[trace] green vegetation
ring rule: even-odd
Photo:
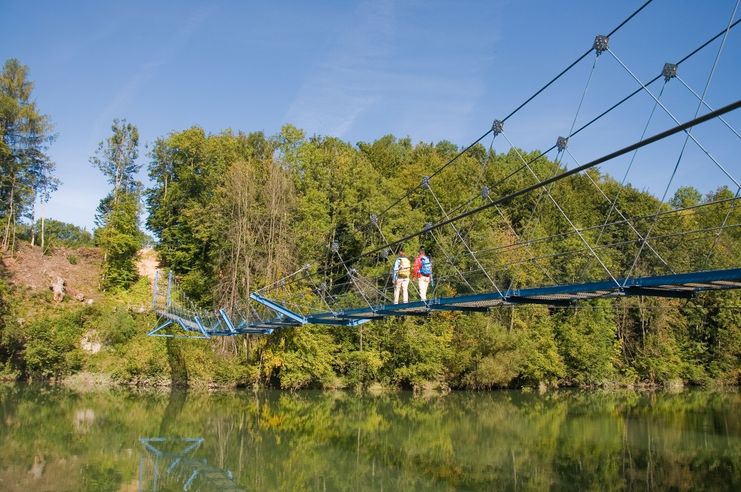
[[[20,224],[16,227],[17,235],[17,239],[34,243],[35,236],[41,239],[37,242],[46,253],[58,247],[69,248],[90,247],[94,245],[93,236],[89,231],[76,225],[49,218],[37,220],[33,225]]]
[[[242,345],[217,344],[220,353],[244,367],[248,380],[290,389],[309,387],[366,387],[375,383],[390,386],[476,388],[529,385],[686,382],[700,384],[712,381],[739,382],[738,345],[711,343],[706,334],[740,334],[738,313],[723,306],[737,305],[738,293],[709,294],[693,301],[647,298],[587,302],[570,309],[527,307],[495,310],[492,314],[441,314],[425,319],[393,319],[353,329],[311,327],[289,330]],[[412,145],[410,141],[387,136],[375,142],[352,146],[333,138],[305,138],[300,130],[287,125],[275,139],[259,134],[208,134],[196,127],[157,141],[149,171],[154,187],[147,191],[149,226],[160,238],[159,249],[164,263],[176,272],[188,295],[205,305],[239,306],[251,289],[270,283],[309,262],[322,267],[334,265],[329,245],[336,241],[344,258],[357,257],[373,240],[366,227],[370,213],[385,210],[395,198],[459,151],[450,143]],[[728,212],[730,224],[741,218],[738,210],[716,206],[672,214],[671,207],[686,207],[733,196],[724,187],[704,198],[693,188],[681,188],[669,205],[661,205],[655,197],[590,170],[590,175],[559,182],[550,191],[580,228],[602,223],[610,205],[593,189],[592,179],[611,197],[619,193],[618,208],[627,216],[642,217],[663,209],[667,213],[658,220],[635,219],[636,227],[643,231],[652,228],[653,248],[642,253],[633,271],[646,275],[661,271],[664,260],[679,270],[739,264],[739,234],[726,231],[708,255],[711,237],[676,237],[672,232],[720,225]],[[512,242],[513,229],[523,238],[536,238],[568,231],[568,225],[553,204],[535,195],[508,204],[503,213],[486,212],[461,225],[468,242],[500,285],[536,285],[547,281],[546,275],[565,282],[586,278],[603,279],[606,271],[587,254],[565,256],[558,253],[582,248],[576,235],[554,242],[536,242],[528,248],[500,248],[486,255],[487,248]],[[516,150],[501,155],[477,145],[435,180],[434,194],[448,211],[458,204],[476,182],[501,183],[496,194],[503,195],[533,182],[524,173],[502,180],[522,165]],[[389,212],[381,226],[389,239],[400,237],[441,214],[434,199],[421,188]],[[629,271],[640,244],[626,227],[609,226],[584,233],[612,271]],[[453,230],[441,229],[434,239],[423,235],[421,242],[437,261],[437,275],[453,275],[442,255],[460,258],[459,269],[470,272],[477,270]],[[373,258],[357,267],[378,276],[389,270],[388,262]],[[559,164],[541,159],[535,165],[535,172],[543,177],[560,171]],[[445,296],[466,291],[462,280],[445,284]],[[476,289],[487,289],[486,277],[472,273],[467,279]]]
[[[335,281],[345,274],[329,246],[336,242],[343,258],[353,258],[381,242],[378,232],[368,227],[369,215],[389,209],[378,224],[388,241],[399,238],[441,218],[440,206],[450,212],[486,182],[493,196],[502,196],[535,183],[532,175],[516,171],[536,155],[514,149],[503,154],[477,144],[432,180],[431,190],[419,187],[393,208],[394,200],[460,151],[452,142],[416,143],[391,136],[352,145],[333,137],[307,136],[289,124],[276,136],[228,131],[210,135],[197,126],[159,138],[152,146],[148,171],[152,187],[143,191],[137,181],[138,133],[135,126],[117,119],[91,162],[107,176],[113,191],[100,203],[95,241],[104,253],[102,300],[89,307],[71,302],[54,305],[47,295],[1,290],[0,360],[7,375],[32,378],[61,376],[78,371],[105,372],[122,382],[272,386],[286,389],[395,387],[488,389],[493,387],[672,383],[737,384],[741,375],[741,316],[739,291],[705,294],[693,300],[638,297],[585,302],[573,307],[522,306],[497,309],[488,314],[441,313],[422,319],[391,319],[355,328],[312,326],[278,331],[272,336],[201,342],[168,341],[144,336],[155,323],[154,315],[136,311],[150,301],[147,280],[138,280],[133,259],[145,238],[138,227],[141,194],[163,266],[173,271],[185,293],[202,307],[245,311],[249,293],[309,264]],[[714,235],[722,224],[741,224],[741,212],[732,201],[703,206],[735,195],[725,187],[704,196],[692,187],[680,188],[668,203],[592,170],[554,184],[549,190],[563,210],[542,194],[532,193],[459,222],[408,241],[407,252],[423,245],[434,260],[436,277],[444,278],[434,296],[493,289],[491,284],[516,287],[607,278],[607,271],[645,275],[667,272],[665,262],[679,272],[741,265],[741,231],[734,227]],[[368,256],[353,265],[368,280],[388,274],[391,258]],[[577,234],[559,236],[557,241],[537,240],[571,230],[564,212],[599,254],[602,264],[589,254]],[[47,222],[47,233],[61,241],[88,241],[52,220]],[[540,178],[563,171],[561,164],[540,158],[531,167]],[[640,235],[651,234],[651,247],[642,248],[636,234],[619,218],[629,217]],[[345,305],[359,305],[363,298],[333,285]],[[100,342],[101,350],[93,354],[80,350],[80,337]],[[319,301],[314,292],[296,287],[288,294],[300,294],[307,303]],[[466,250],[477,250],[479,262],[493,278],[487,278]],[[704,228],[712,234],[680,235],[676,232]],[[618,200],[615,210],[595,186]],[[518,239],[530,241],[523,247],[510,247]],[[15,192],[1,188],[0,199]],[[456,258],[456,269],[444,260]],[[78,257],[68,251],[70,265]],[[2,217],[13,222],[12,210]]]

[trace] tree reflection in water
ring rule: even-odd
[[[415,398],[404,392],[374,397],[343,393],[198,393],[146,394],[120,391],[80,394],[57,390],[13,386],[0,389],[0,490],[152,490],[152,464],[147,464],[140,475],[140,436],[198,436],[198,446],[184,455],[175,467],[181,474],[161,490],[180,490],[190,477],[185,466],[199,463],[220,471],[245,490],[436,490],[473,489],[497,490],[588,489],[698,489],[741,490],[741,395],[736,391],[688,391],[676,394],[595,391],[591,392],[561,391],[543,395],[513,391],[478,393],[456,393],[440,398]],[[218,490],[214,484],[197,477],[191,482],[191,490]],[[81,409],[93,411],[95,416],[81,431],[78,415]],[[181,452],[197,442],[171,442],[172,452]],[[45,464],[40,475],[28,474],[41,455]],[[176,459],[163,459],[159,471],[166,470]],[[150,439],[160,451],[168,449]]]

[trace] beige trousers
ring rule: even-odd
[[[409,278],[397,278],[395,283],[394,294],[394,304],[398,304],[400,291],[402,291],[402,295],[403,303],[408,303],[408,292]]]
[[[420,276],[418,280],[419,291],[420,293],[420,297],[422,301],[426,301],[427,295],[427,291],[431,281],[431,277],[427,276]]]

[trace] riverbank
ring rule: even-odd
[[[177,391],[202,391],[217,392],[278,390],[278,388],[263,387],[236,382],[219,384],[209,380],[199,380],[189,381],[188,385],[179,384],[165,378],[148,378],[126,382],[118,381],[109,374],[103,373],[79,372],[54,380],[43,381],[38,383],[77,392],[116,390],[126,390],[164,392]],[[676,393],[701,390],[716,391],[738,391],[739,386],[712,382],[706,385],[688,385],[681,381],[671,381],[661,384],[627,384],[616,382],[606,382],[600,385],[578,386],[551,386],[545,385],[479,390],[484,392],[514,390],[541,395],[561,391],[576,391],[597,392]],[[465,389],[452,389],[447,385],[436,382],[428,382],[412,388],[384,385],[380,383],[374,383],[364,387],[330,387],[313,389],[329,392],[344,392],[377,396],[409,392],[418,397],[442,397],[452,394],[469,391]],[[8,378],[4,379],[0,378],[0,383],[8,385],[26,383]],[[297,390],[284,390],[289,393],[293,393]]]
[[[45,256],[31,246],[23,246],[16,257],[0,270],[0,379],[69,381],[73,388],[83,386],[237,388],[276,388],[293,391],[307,388],[334,389],[378,393],[409,389],[421,394],[439,394],[468,389],[526,388],[537,393],[560,387],[657,389],[738,384],[741,373],[741,313],[722,307],[741,300],[739,291],[706,294],[694,301],[641,298],[590,301],[568,310],[536,306],[497,309],[487,314],[441,313],[418,319],[391,319],[350,328],[311,326],[280,330],[270,336],[190,340],[149,337],[145,334],[159,322],[151,311],[151,278],[157,263],[153,250],[141,255],[141,277],[129,290],[104,291],[95,283],[102,259],[96,248],[61,248]],[[70,290],[59,299],[49,287],[60,275]],[[633,322],[641,322],[643,333],[626,331]]]

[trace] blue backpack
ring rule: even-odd
[[[420,275],[421,274],[427,276],[431,275],[432,273],[432,269],[431,262],[427,256],[422,256],[421,261]]]

